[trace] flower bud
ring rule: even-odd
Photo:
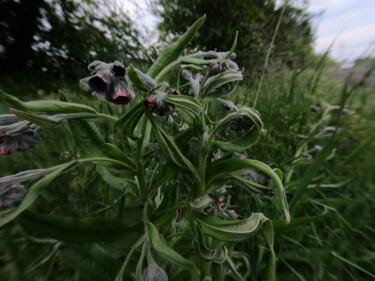
[[[0,155],[9,155],[13,152],[11,148],[10,150],[10,148],[6,150],[7,149],[3,149],[1,146],[0,149]]]
[[[150,96],[146,98],[145,97],[144,104],[147,108],[153,109],[152,108],[156,107],[155,97],[154,96]]]
[[[238,109],[237,106],[236,107],[234,103],[229,101],[230,102],[225,103],[224,108],[229,111],[232,110],[236,110]]]
[[[246,159],[246,156],[243,154],[236,152],[235,152],[233,156],[233,158],[240,159]]]
[[[238,219],[238,215],[235,210],[229,210],[226,212],[228,212],[230,216],[234,219]]]
[[[179,92],[178,91],[174,89],[170,89],[168,93],[168,95],[179,95]]]
[[[210,72],[210,74],[215,75],[221,72],[223,68],[222,63],[219,61],[218,61],[214,63],[210,66],[209,70]]]
[[[108,77],[105,75],[100,73],[91,77],[88,82],[89,88],[94,91],[98,94],[102,95],[106,94],[109,90],[110,86],[110,81]]]

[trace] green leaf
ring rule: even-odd
[[[267,272],[267,276],[266,280],[273,281],[277,280],[276,279],[276,256],[274,250],[274,235],[273,226],[272,222],[268,220],[262,226],[262,231],[265,238],[267,242],[270,252],[269,262],[267,264],[267,268],[268,268]]]
[[[60,101],[43,100],[37,101],[24,102],[16,97],[7,94],[0,89],[0,98],[6,101],[17,109],[34,112],[49,113],[81,113],[86,112],[97,113],[94,109],[88,106],[80,104]]]
[[[161,150],[162,150],[164,157],[172,164],[177,168],[184,170],[190,170],[195,177],[199,180],[199,175],[197,169],[193,165],[182,153],[176,144],[171,137],[167,135],[157,123],[151,112],[145,111],[152,125],[153,131],[155,135]]]
[[[60,165],[54,167],[49,174],[45,176],[30,187],[26,195],[23,200],[17,208],[0,219],[0,227],[8,223],[14,219],[33,204],[36,199],[37,199],[43,188],[47,187],[54,179],[64,172],[76,165],[78,161],[70,161],[70,162]]]
[[[103,137],[94,123],[81,120],[75,120],[73,121],[69,121],[69,126],[70,126],[75,143],[76,147],[77,147],[81,157],[101,157],[105,155],[101,149],[104,145],[104,141]]]
[[[218,122],[208,141],[210,143],[215,147],[227,150],[231,150],[238,151],[246,149],[252,146],[257,143],[260,137],[263,126],[259,113],[255,110],[251,108],[247,107],[243,107],[234,113],[228,115],[224,118]],[[216,135],[223,131],[226,131],[228,127],[231,123],[234,118],[238,118],[239,116],[243,116],[243,118],[248,118],[253,124],[243,135],[236,139],[228,141],[215,140]]]
[[[201,111],[201,104],[198,100],[194,98],[189,96],[179,95],[169,95],[165,98],[166,102],[174,105],[178,108],[182,109],[193,114],[198,117],[198,116]]]
[[[203,233],[212,237],[218,240],[226,242],[238,242],[248,238],[253,235],[264,222],[268,220],[262,213],[253,213],[250,217],[244,220],[224,220],[216,217],[208,216],[201,214],[195,215],[195,219],[199,224],[201,228]]]
[[[222,176],[248,168],[252,168],[260,171],[266,174],[271,178],[272,182],[276,189],[277,200],[280,206],[284,213],[287,223],[290,219],[289,209],[284,187],[279,177],[274,170],[262,162],[256,160],[242,159],[225,159],[223,160],[218,160],[208,165],[207,169],[206,178],[208,188],[209,185]]]
[[[185,258],[178,253],[163,242],[156,228],[151,222],[147,222],[148,232],[149,230],[149,235],[152,247],[157,253],[170,262],[185,269],[192,269],[196,271],[197,271],[197,269],[193,263],[193,262]]]
[[[204,100],[206,101],[214,99],[231,93],[231,91],[229,91],[224,93],[218,89],[226,84],[241,81],[243,78],[242,72],[238,71],[229,70],[224,72],[210,78],[207,81],[203,86],[201,90],[201,94]],[[232,91],[234,88],[236,87],[232,87]]]
[[[125,234],[136,230],[135,228],[131,229],[124,224],[115,219],[101,218],[82,218],[68,217],[49,215],[27,211],[25,211],[19,216],[17,220],[24,228],[51,238],[53,238],[61,241],[77,243],[89,243],[107,241],[114,241],[122,238]],[[139,230],[143,229],[139,226]]]
[[[308,186],[314,177],[315,177],[319,170],[324,164],[326,159],[330,154],[332,150],[334,141],[336,134],[333,134],[323,148],[317,155],[312,164],[308,167],[295,191],[290,203],[291,208],[294,208],[305,193],[308,187]]]
[[[134,137],[134,133],[133,135],[134,130],[138,123],[141,119],[141,117],[144,112],[144,106],[143,102],[139,102],[138,104],[134,106],[131,110],[127,112],[115,122],[114,127],[114,129],[119,131],[120,132],[125,136],[132,137]]]
[[[168,47],[164,50],[161,53],[157,59],[153,64],[148,71],[148,75],[154,78],[168,65],[174,61],[178,59],[178,58],[200,28],[205,20],[206,16],[204,16],[197,20],[178,40],[174,42]]]
[[[133,67],[133,65],[130,65],[128,69],[128,73],[129,77],[133,84],[135,86],[139,89],[146,92],[150,91],[156,87],[157,83],[150,77],[139,70]]]
[[[30,113],[14,109],[11,109],[11,112],[18,116],[35,124],[44,127],[48,127],[56,125],[60,123],[65,120],[76,119],[80,119],[95,118],[99,117],[94,113],[79,113],[59,114],[50,116],[42,115],[37,115]]]
[[[237,46],[238,32],[239,31],[236,31],[234,40],[230,50],[223,56],[219,58],[211,59],[200,59],[195,57],[205,57],[206,55],[210,55],[212,56],[211,52],[198,52],[195,54],[186,56],[186,57],[181,58],[181,62],[186,63],[188,63],[200,65],[205,65],[214,63],[220,61],[220,62],[224,62],[225,60],[229,59],[234,52]]]

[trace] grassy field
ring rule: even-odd
[[[286,230],[275,230],[275,250],[277,258],[277,280],[374,280],[375,246],[373,239],[375,232],[375,222],[373,218],[375,211],[375,93],[371,90],[347,84],[329,75],[321,62],[302,70],[271,72],[265,76],[256,107],[261,114],[266,129],[259,144],[245,153],[248,158],[260,160],[272,167],[280,167],[284,173],[284,181],[293,218],[310,217],[305,223]],[[78,247],[37,236],[24,230],[15,222],[0,230],[0,280],[111,280],[121,266],[116,259],[120,254],[107,243],[106,247],[112,251],[112,258],[102,259],[83,246]],[[32,207],[41,212],[70,216],[85,216],[103,214],[111,216],[115,213],[112,202],[118,197],[119,191],[111,188],[98,176],[93,165],[87,165],[61,176]],[[0,157],[0,177],[27,169],[33,169],[52,166],[74,158],[74,149],[69,147],[59,127],[42,133],[42,140],[38,147],[26,152]],[[267,251],[257,245],[263,240],[263,236],[255,236],[239,246],[248,254],[249,263],[243,261],[243,257],[233,252],[232,257],[239,266],[238,270],[247,275],[247,280],[258,280],[257,272],[268,266],[260,261]],[[280,213],[273,207],[272,199],[243,192],[230,192],[242,216],[249,216],[251,212],[262,211],[267,216],[274,218]],[[239,105],[253,106],[258,86],[256,78],[251,83],[239,86],[232,99]],[[97,105],[88,94],[77,91],[65,91],[70,100],[86,103],[105,111],[115,110],[113,106]],[[18,92],[16,85],[11,89],[8,82],[7,87],[16,95],[26,100],[33,95],[24,95]],[[105,133],[109,124],[102,120],[98,127]],[[1,102],[0,113],[6,113],[8,106]],[[24,92],[25,88],[20,86],[19,92]],[[103,245],[96,245],[99,252]]]

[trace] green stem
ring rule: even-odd
[[[211,269],[212,263],[210,262],[203,262],[202,260],[202,271],[203,275],[202,276],[202,280],[205,280],[203,279],[207,277],[210,278],[211,278]],[[210,280],[212,279],[208,279]]]
[[[116,121],[119,119],[115,117],[113,117],[113,116],[101,113],[96,113],[96,115],[102,118],[104,118],[112,121]]]
[[[144,154],[144,149],[147,145],[148,144],[151,127],[148,119],[146,115],[143,115],[141,122],[140,131],[141,135],[137,142],[136,163],[137,176],[139,188],[140,195],[142,200],[145,202],[147,201],[147,188],[145,180],[145,175],[144,158],[143,160]]]
[[[129,262],[132,255],[136,249],[137,248],[144,242],[145,238],[145,234],[143,234],[137,242],[133,245],[128,254],[123,264],[122,265],[120,270],[117,276],[116,277],[115,281],[121,281],[123,280],[123,276],[126,269],[127,265]]]
[[[79,163],[92,162],[96,161],[103,162],[107,162],[122,166],[123,166],[129,169],[133,169],[133,168],[129,166],[129,165],[125,163],[114,159],[101,157],[92,157],[94,158],[90,158],[80,159],[78,161]]]

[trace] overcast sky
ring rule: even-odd
[[[375,57],[375,0],[310,0],[309,11],[317,16],[313,19],[316,40],[314,44],[315,50],[319,53],[325,52],[330,45],[334,42],[331,52],[331,56],[339,61],[351,61],[361,56],[371,54]],[[127,10],[139,21],[140,16],[144,25],[149,29],[155,28],[158,19],[147,12],[148,7],[147,0],[137,0],[140,9],[136,9],[132,2],[136,0],[117,0],[120,5]],[[296,5],[304,0],[292,0]],[[142,11],[143,15],[136,15],[136,10]],[[283,0],[278,0],[278,2],[283,2]]]

